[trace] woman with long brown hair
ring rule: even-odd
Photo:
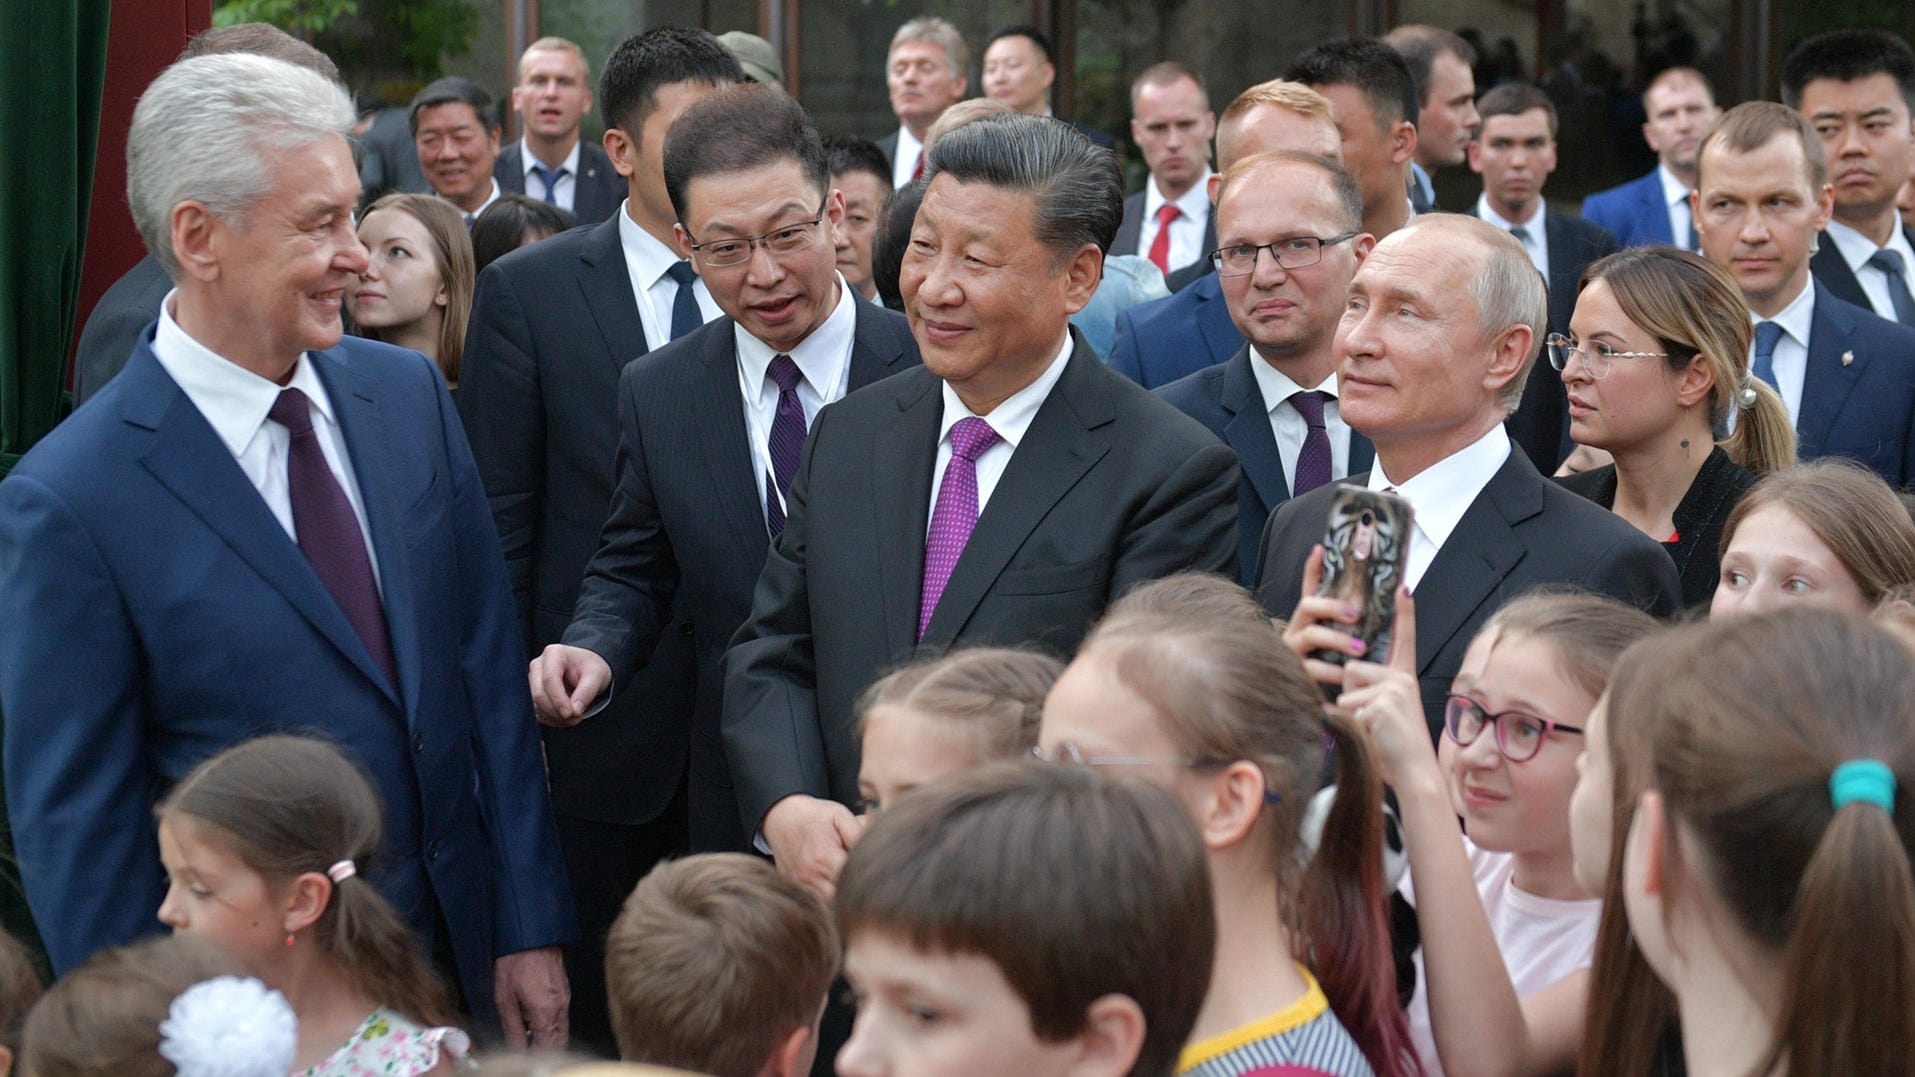
[[[358,335],[417,350],[435,361],[449,387],[456,388],[476,277],[472,240],[461,217],[448,201],[429,195],[397,192],[376,200],[358,220],[358,235],[368,249],[368,266],[347,292],[347,307]]]
[[[1569,336],[1551,335],[1546,344],[1548,358],[1565,383],[1573,441],[1609,452],[1615,463],[1562,478],[1564,486],[1610,509],[1665,546],[1677,564],[1685,606],[1706,605],[1715,587],[1719,535],[1731,510],[1757,478],[1795,463],[1796,439],[1782,399],[1767,383],[1749,376],[1748,358],[1752,329],[1739,288],[1727,273],[1701,257],[1672,247],[1638,247],[1606,257],[1585,270]]]

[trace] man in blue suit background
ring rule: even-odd
[[[1170,296],[1120,313],[1109,366],[1147,388],[1155,388],[1232,358],[1244,345],[1214,272],[1205,272]],[[1272,80],[1244,90],[1225,111],[1217,124],[1217,156],[1219,168],[1227,171],[1234,162],[1261,153],[1287,149],[1315,154],[1342,163],[1341,142],[1328,99],[1300,83]],[[1214,173],[1208,180],[1213,206],[1222,177]],[[1210,269],[1208,250],[1199,266]]]
[[[361,187],[346,138],[354,113],[342,88],[314,72],[262,56],[223,55],[180,61],[141,97],[128,143],[129,203],[149,250],[177,283],[120,376],[33,449],[0,486],[0,709],[5,711],[6,792],[27,894],[57,970],[152,930],[165,889],[150,807],[165,788],[213,752],[264,731],[298,730],[328,738],[359,756],[384,800],[386,858],[366,871],[428,946],[454,968],[466,1007],[489,1026],[496,1000],[508,1044],[564,1045],[567,986],[558,949],[574,932],[503,564],[479,479],[442,380],[423,355],[341,336],[340,298],[368,260],[351,218]]]
[[[1696,185],[1697,156],[1703,135],[1721,114],[1705,76],[1692,68],[1678,67],[1661,72],[1644,91],[1643,102],[1647,119],[1642,128],[1644,139],[1658,155],[1658,166],[1648,174],[1623,185],[1587,196],[1581,208],[1584,219],[1609,230],[1623,247],[1665,243],[1696,250],[1688,194]]]
[[[1704,139],[1699,160],[1697,218],[1705,255],[1736,277],[1756,323],[1750,370],[1777,388],[1796,427],[1802,460],[1831,455],[1851,457],[1876,471],[1893,486],[1906,487],[1915,476],[1915,332],[1843,301],[1810,275],[1810,257],[1834,207],[1822,146],[1810,127],[1794,110],[1773,102],[1749,102],[1728,111]]]

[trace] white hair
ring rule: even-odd
[[[127,146],[128,198],[132,215],[149,251],[169,274],[177,279],[179,267],[171,246],[170,220],[173,209],[183,201],[198,201],[223,220],[236,220],[272,190],[272,160],[275,154],[330,135],[348,136],[355,117],[351,101],[341,86],[310,69],[263,56],[234,53],[195,57],[171,64],[145,91],[135,109]]]

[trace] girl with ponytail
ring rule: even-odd
[[[1045,703],[1038,753],[1051,762],[1092,766],[1153,782],[1174,791],[1193,814],[1205,843],[1215,894],[1218,939],[1211,984],[1178,1073],[1212,1077],[1233,1077],[1261,1067],[1288,1065],[1341,1077],[1420,1073],[1396,996],[1388,933],[1380,784],[1365,737],[1343,718],[1325,716],[1319,691],[1246,591],[1218,577],[1174,576],[1141,587],[1118,602],[1091,633]],[[1304,817],[1332,760],[1336,790],[1314,856],[1305,852]]]
[[[1760,477],[1794,464],[1797,441],[1782,398],[1765,382],[1750,375],[1748,358],[1753,331],[1741,291],[1733,278],[1706,259],[1670,246],[1630,248],[1596,262],[1585,271],[1569,336],[1551,335],[1545,349],[1566,388],[1571,439],[1609,452],[1615,463],[1563,478],[1563,485],[1609,509],[1666,546],[1678,567],[1685,607],[1706,606],[1717,584],[1717,555],[1724,523],[1740,498]]]
[[[1628,922],[1642,955],[1674,994],[1688,1073],[1835,1075],[1874,1077],[1906,1073],[1915,1051],[1915,884],[1910,861],[1915,842],[1915,726],[1915,670],[1905,649],[1883,629],[1853,615],[1823,609],[1801,608],[1684,628],[1640,656],[1646,666],[1610,704],[1646,735],[1646,781],[1626,841],[1621,869]]]
[[[371,783],[337,748],[316,739],[275,734],[242,743],[204,762],[179,782],[157,807],[161,856],[171,883],[158,917],[177,934],[201,937],[224,951],[290,1003],[299,1020],[295,1073],[305,1077],[346,1077],[363,1073],[406,1075],[448,1073],[470,1048],[466,1034],[449,1027],[445,992],[424,961],[407,926],[362,873],[381,841],[381,810]]]

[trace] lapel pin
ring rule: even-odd
[[[1841,365],[1844,367],[1850,366],[1854,360],[1854,355],[1853,351],[1845,351],[1840,358]]]

